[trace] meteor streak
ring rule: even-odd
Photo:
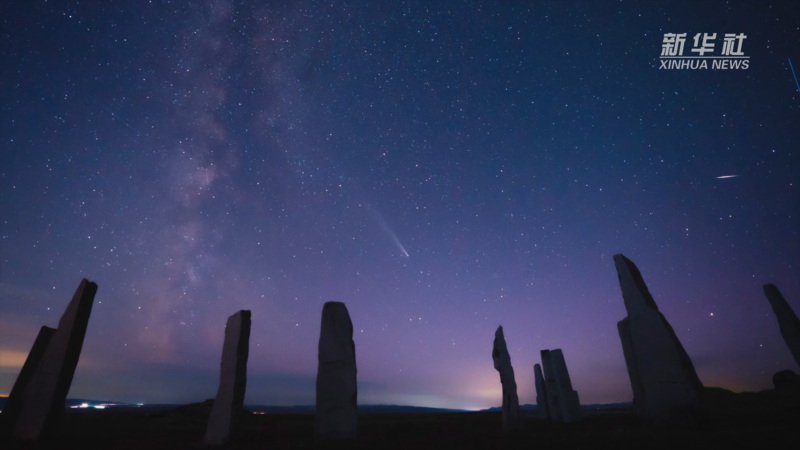
[[[715,177],[718,179],[724,179],[737,177],[740,175],[722,175],[724,176]]]
[[[794,79],[796,83],[797,89],[798,87],[798,92],[800,92],[800,83],[798,83],[798,81],[792,65],[791,60],[787,58],[789,61],[790,66]]]

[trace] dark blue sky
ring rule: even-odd
[[[718,2],[334,2],[72,2],[14,1],[3,4],[0,80],[0,391],[7,394],[41,324],[54,327],[82,276],[99,283],[98,294],[70,396],[141,402],[185,402],[214,397],[226,317],[240,309],[253,310],[247,404],[313,404],[320,312],[325,301],[345,301],[355,326],[360,402],[472,408],[500,405],[500,382],[490,357],[495,328],[503,324],[523,403],[534,403],[533,368],[541,349],[562,348],[582,403],[625,401],[632,397],[615,323],[626,316],[611,256],[622,252],[638,265],[655,299],[689,353],[704,384],[738,391],[767,389],[776,370],[798,369],[783,341],[760,285],[775,282],[795,310],[800,312],[800,195],[798,191],[800,98],[788,61],[800,62],[800,15],[790,1],[747,5]],[[725,33],[744,33],[748,70],[658,70],[664,33],[687,33],[686,55],[696,33],[717,33],[716,55]]]

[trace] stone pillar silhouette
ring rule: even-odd
[[[228,318],[225,330],[225,336],[220,367],[220,383],[208,423],[204,440],[206,445],[225,445],[237,431],[243,412],[243,404],[245,396],[247,372],[247,363],[249,352],[249,341],[251,325],[251,312],[247,310],[242,310]]]
[[[543,419],[549,419],[550,417],[547,399],[547,393],[545,381],[542,372],[540,364],[535,364],[534,368],[535,376],[536,397],[537,409],[537,415]]]
[[[12,434],[18,418],[22,408],[24,392],[40,363],[46,349],[50,341],[56,330],[45,326],[42,326],[22,368],[8,397],[6,403],[0,416],[0,432],[4,435]]]
[[[56,422],[63,413],[66,397],[69,391],[76,367],[78,363],[97,287],[95,283],[83,279],[61,318],[57,329],[50,340],[35,372],[24,390],[20,414],[14,429],[14,436],[23,440],[34,440],[51,433]]]
[[[514,373],[503,332],[503,327],[499,326],[495,334],[492,355],[495,369],[499,372],[502,386],[502,407],[503,431],[506,432],[522,428],[522,422]]]
[[[559,348],[554,350],[542,350],[541,353],[542,364],[544,368],[544,383],[547,394],[547,400],[548,410],[553,419],[567,423],[580,420],[581,416],[580,404],[577,392],[573,390],[563,354]]]
[[[791,308],[776,286],[772,284],[767,284],[763,286],[765,294],[776,316],[781,334],[797,364],[800,365],[800,320]]]
[[[326,302],[323,308],[318,353],[318,371],[316,383],[316,432],[318,437],[325,439],[355,439],[357,435],[357,373],[354,341],[352,339],[353,327],[346,305],[340,302]]]
[[[659,311],[637,267],[622,254],[613,256],[628,317],[617,323],[634,397],[634,406],[638,413],[647,420],[660,423],[691,424],[698,420],[699,399],[703,388],[690,359],[667,320]]]

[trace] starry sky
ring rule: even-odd
[[[354,324],[360,404],[398,404],[475,409],[501,405],[501,386],[491,356],[495,328],[503,324],[522,403],[535,403],[533,368],[542,349],[561,348],[583,404],[632,400],[616,322],[626,317],[612,256],[621,252],[637,264],[658,304],[690,355],[703,384],[741,391],[769,389],[775,371],[798,368],[782,339],[761,285],[775,282],[796,312],[800,310],[800,135],[800,97],[788,60],[799,66],[800,13],[789,0],[754,4],[608,1],[477,2],[147,1],[81,2],[29,0],[3,3],[0,86],[0,393],[8,393],[41,325],[55,326],[83,276],[100,286],[69,397],[149,403],[198,402],[215,396],[226,317],[243,308],[253,311],[246,404],[313,405],[321,309],[325,301],[345,301]],[[659,70],[663,33],[687,33],[686,54],[695,33],[717,33],[717,53],[724,33],[747,34],[742,49],[750,59],[749,70]]]

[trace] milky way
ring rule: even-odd
[[[675,329],[705,384],[739,391],[767,389],[776,370],[797,370],[760,286],[772,282],[779,287],[795,311],[800,311],[798,156],[798,95],[788,59],[800,37],[798,12],[788,7],[683,2],[633,5],[622,2],[548,3],[414,2],[391,5],[380,2],[151,2],[64,4],[60,2],[18,2],[5,8],[3,23],[0,136],[0,393],[8,393],[41,324],[54,326],[83,276],[100,285],[70,397],[143,402],[189,402],[214,397],[226,317],[243,308],[252,312],[247,404],[313,404],[321,309],[326,301],[345,301],[355,328],[360,402],[468,408],[499,406],[501,389],[491,356],[495,328],[503,325],[523,404],[535,402],[533,369],[541,349],[562,348],[582,403],[628,401],[632,396],[615,323],[626,316],[611,256],[622,252],[638,265],[659,307]],[[749,70],[659,70],[663,33],[745,33]]]

